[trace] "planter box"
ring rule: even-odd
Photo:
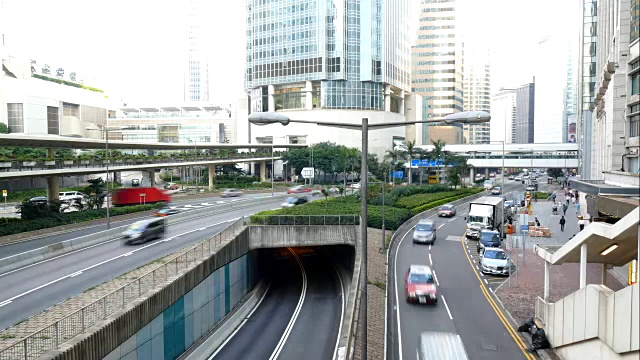
[[[47,161],[43,162],[45,163],[45,166],[54,166],[56,165],[56,161],[55,160],[53,161]]]
[[[8,168],[12,167],[12,163],[10,162],[0,162],[0,168]]]
[[[63,161],[63,164],[66,165],[73,165],[74,163],[74,161],[72,160],[67,160]]]
[[[36,162],[34,161],[23,161],[22,164],[23,166],[28,167],[32,167],[36,166]]]
[[[80,164],[81,163],[83,165],[88,165],[90,164],[90,160],[81,160]]]

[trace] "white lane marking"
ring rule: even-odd
[[[220,204],[226,203],[223,201],[218,201],[215,203]]]
[[[9,300],[5,300],[7,301],[4,301],[0,303],[0,307],[2,307],[11,303],[13,301]]]
[[[232,334],[227,337],[227,338],[215,351],[207,360],[211,360],[215,358],[215,357],[234,336],[240,331],[243,326],[258,308],[264,299],[266,295],[269,290],[271,284],[270,282],[265,291],[258,302],[247,316],[235,330]]]
[[[456,220],[453,218],[449,220],[447,221],[449,222]]]
[[[440,225],[440,227],[439,225],[437,229],[439,229],[443,226],[445,225],[443,224]]]
[[[202,227],[197,229],[200,231],[207,229],[205,228],[207,227]]]
[[[344,317],[345,307],[345,303],[344,284],[342,279],[337,269],[334,266],[334,271],[335,271],[340,283],[341,295],[342,304],[341,311],[341,316],[339,324],[342,324]],[[341,334],[342,326],[339,326],[339,330],[333,354],[333,359],[336,359],[336,356],[338,351]]]
[[[436,275],[435,271],[434,269],[433,273],[435,281],[437,286],[440,286],[438,279]]]
[[[69,275],[68,277],[70,278],[75,277],[82,274],[84,272],[80,271],[78,271],[74,273]]]
[[[395,296],[396,304],[399,308],[398,291],[398,284],[397,277],[398,279],[397,269],[398,265],[397,262],[397,258],[399,250],[403,241],[406,237],[413,229],[415,227],[411,227],[405,234],[401,239],[398,244],[394,257],[394,278]],[[401,333],[400,312],[398,308],[396,312],[398,330],[397,331],[398,335],[399,353],[399,360],[403,360],[402,349],[402,338]]]
[[[479,268],[476,264],[475,266],[477,270],[478,269],[479,271]]]
[[[78,273],[82,273],[94,268],[123,257],[132,255],[134,253],[142,250],[146,248],[160,244],[160,243],[168,241],[179,236],[189,234],[198,230],[192,230],[181,234],[179,234],[161,241],[154,242],[144,246],[137,248],[134,250],[125,254],[122,254],[95,264],[69,275],[66,275],[57,279],[44,284],[5,300],[10,302],[40,289],[58,282],[65,279],[72,277],[71,275]],[[229,220],[207,226],[209,227],[217,226],[229,222],[237,220],[238,218]]]
[[[488,282],[486,278],[484,280],[485,284],[489,285],[488,284]]]
[[[431,253],[429,253],[429,259],[430,265],[434,265],[433,264]]]
[[[216,204],[213,204],[205,202],[206,203],[202,203],[199,205],[208,206],[212,206]]]
[[[420,357],[419,350],[420,349],[416,348],[416,359],[419,360],[420,360]]]
[[[430,251],[432,246],[430,243],[428,250]]]
[[[443,295],[441,295],[442,300],[446,308],[448,315],[449,316],[452,321],[453,319],[453,318],[449,308],[445,299]]]
[[[202,208],[202,206],[196,205],[184,205],[185,208]]]
[[[493,294],[494,292],[494,291],[490,286],[489,289]]]
[[[176,209],[179,207],[177,206],[170,206],[169,209]]]
[[[285,344],[287,339],[291,332],[303,305],[306,294],[307,288],[307,277],[306,272],[303,265],[299,258],[295,253],[292,248],[288,248],[295,258],[300,268],[302,275],[303,281],[301,295],[299,299],[298,303],[290,320],[281,338],[273,352],[268,360],[273,360],[277,359]]]

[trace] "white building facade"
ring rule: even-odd
[[[361,123],[363,117],[367,117],[371,123],[405,120],[410,86],[410,58],[409,35],[410,0],[311,1],[292,4],[288,3],[247,0],[247,58],[244,89],[250,94],[249,112],[281,112],[293,119]],[[249,126],[251,141],[277,141],[274,137],[284,137],[290,141],[300,141],[309,144],[325,141],[333,141],[347,146],[360,147],[360,132],[310,125],[292,124],[286,127],[272,125],[263,127]],[[401,127],[376,132],[371,138],[370,148],[390,149],[394,138],[405,138],[405,129]]]
[[[8,125],[10,133],[33,135],[43,135],[83,137],[99,137],[100,133],[92,134],[87,131],[86,127],[101,127],[105,125],[109,106],[108,98],[101,90],[93,88],[65,79],[61,75],[42,74],[40,69],[36,69],[29,60],[17,59],[6,55],[2,60],[2,68],[0,88],[0,111],[2,115],[0,121]]]
[[[516,136],[516,107],[517,89],[503,89],[492,96],[490,130],[490,142],[503,142],[507,144],[514,143]]]
[[[208,102],[210,93],[209,60],[209,45],[211,42],[211,28],[207,25],[211,21],[211,2],[206,0],[187,0],[186,4],[187,16],[186,27],[187,25],[186,38],[187,49],[186,58],[186,66],[184,76],[184,102]]]

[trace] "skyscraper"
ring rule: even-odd
[[[409,36],[410,0],[369,0],[281,2],[254,0],[247,0],[247,57],[245,79],[245,88],[251,99],[251,112],[275,111],[292,113],[291,118],[311,120],[336,120],[359,123],[362,117],[368,116],[371,122],[400,121],[405,118],[405,99],[410,88],[410,53]],[[311,125],[293,124],[284,129],[302,141],[309,143],[331,139],[345,145],[356,146],[360,143],[351,132],[332,132],[328,135],[326,129]],[[252,127],[251,133],[257,135],[259,141],[272,141],[271,134],[282,133],[283,129],[268,127]],[[383,130],[379,146],[389,147],[393,136],[404,137],[404,128]]]
[[[504,141],[505,144],[509,144],[514,142],[516,133],[516,101],[517,89],[502,89],[492,97],[491,109],[492,109],[490,125],[490,141],[495,142]]]
[[[416,43],[412,48],[412,73],[411,86],[412,92],[421,95],[427,103],[429,112],[426,117],[441,117],[453,113],[463,111],[463,89],[462,44],[456,17],[456,0],[421,0],[419,10],[419,24]],[[424,132],[428,132],[429,126],[416,126]],[[458,127],[448,127],[453,131],[459,131]]]
[[[464,44],[464,84],[463,88],[464,92],[464,111],[485,111],[491,113],[491,100],[490,61],[489,48],[483,44],[482,38],[478,37],[466,36]],[[490,123],[485,124],[469,125],[464,125],[464,136],[467,143],[474,144],[488,143],[490,140]]]
[[[184,102],[209,102],[209,55],[210,33],[207,28],[207,24],[211,21],[207,0],[188,0],[187,5],[187,42],[186,67],[184,77]]]
[[[597,0],[582,0],[581,22],[580,31],[579,61],[578,72],[577,101],[578,141],[580,152],[580,173],[583,179],[591,179],[592,175],[591,168],[592,138],[591,134],[592,130],[592,112],[590,107],[594,100],[595,94],[596,68],[597,20],[598,22],[597,9]]]
[[[574,48],[575,42],[575,36],[570,36],[567,44],[568,48],[566,73],[566,85],[564,89],[563,123],[563,142],[569,142],[573,143],[577,142],[577,123],[576,119],[577,113],[577,90],[576,92],[577,79],[575,69],[577,62],[576,52]]]
[[[530,83],[521,86],[516,89],[516,112],[515,135],[514,143],[526,144],[527,143],[534,143],[534,119],[535,97],[535,83]]]

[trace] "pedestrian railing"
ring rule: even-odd
[[[549,306],[549,304],[545,302],[542,298],[538,297],[537,298],[535,302],[535,318],[539,320],[542,324],[544,328],[546,325],[547,317],[547,313]]]
[[[167,262],[158,268],[143,275],[129,283],[63,318],[46,326],[26,337],[17,341],[5,349],[0,350],[0,360],[28,360],[35,359],[49,351],[57,349],[60,345],[116,312],[124,308],[133,301],[149,291],[164,283],[172,277],[177,276],[181,271],[190,267],[236,237],[244,227],[245,219],[241,217],[219,233],[193,246]]]
[[[249,225],[360,225],[360,215],[353,215],[252,215],[249,219]]]

